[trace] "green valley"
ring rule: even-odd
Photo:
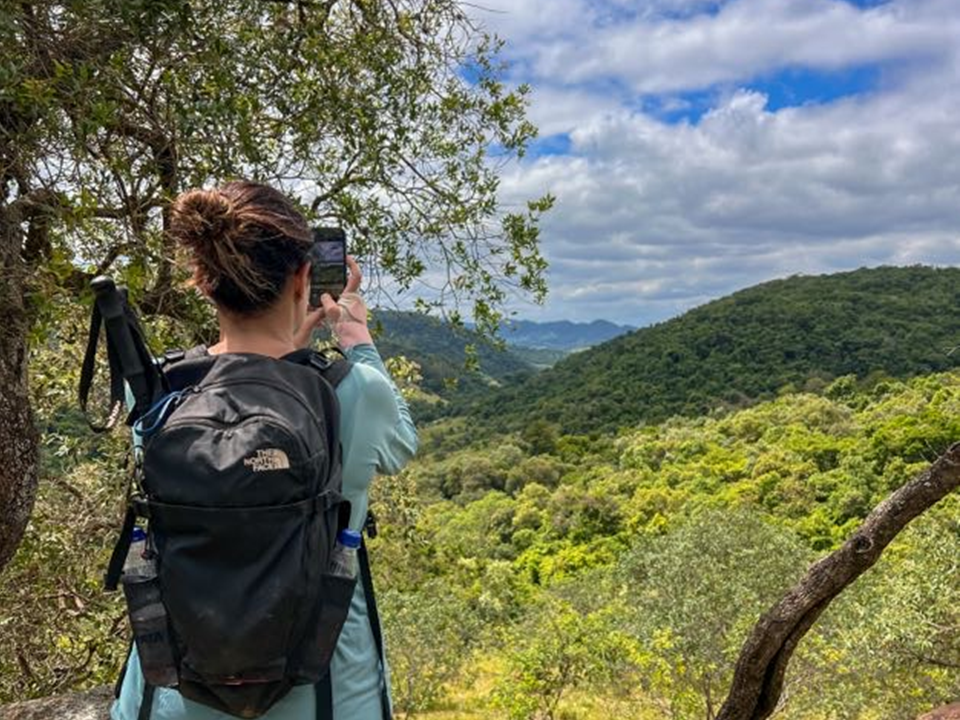
[[[904,381],[888,380],[859,391],[852,375],[839,378],[818,393],[794,393],[718,417],[678,418],[613,435],[565,435],[546,422],[478,444],[463,420],[446,421],[424,431],[424,456],[400,478],[380,484],[376,507],[386,529],[374,549],[390,599],[385,611],[398,703],[412,714],[440,706],[459,710],[443,717],[602,718],[601,707],[615,707],[624,718],[710,718],[728,686],[737,652],[751,623],[816,559],[840,544],[874,506],[960,437],[960,373],[950,372]],[[800,720],[911,718],[960,694],[960,498],[953,496],[913,524],[878,565],[834,604],[803,643],[789,674],[783,717]],[[479,676],[489,695],[470,693]]]

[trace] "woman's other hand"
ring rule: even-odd
[[[323,326],[325,318],[325,311],[322,306],[317,308],[308,310],[303,322],[296,330],[294,336],[294,341],[297,348],[306,348],[312,345],[313,337],[313,331],[318,328]]]

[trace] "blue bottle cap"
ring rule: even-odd
[[[131,544],[137,542],[146,540],[147,534],[145,530],[138,526],[134,526],[131,537]]]
[[[339,532],[337,538],[338,542],[345,547],[355,549],[359,548],[361,544],[361,533],[351,529],[344,529]]]

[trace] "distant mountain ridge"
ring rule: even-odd
[[[905,378],[960,366],[960,354],[947,352],[960,344],[960,268],[901,267],[886,267],[820,276],[796,276],[751,287],[689,311],[680,317],[624,335],[586,351],[572,354],[552,367],[455,409],[494,431],[518,429],[538,419],[558,424],[565,432],[588,433],[661,420],[674,415],[698,415],[722,406],[740,406],[775,395],[781,388],[823,387],[835,378],[850,374],[863,378],[873,374]]]
[[[604,320],[596,320],[588,323],[567,321],[540,322],[525,320],[508,320],[504,324],[501,335],[507,344],[535,349],[546,349],[570,351],[590,347],[637,329],[630,326],[620,325]]]
[[[449,382],[455,379],[462,386],[485,389],[489,384],[514,376],[532,373],[534,369],[532,365],[511,352],[500,349],[468,328],[457,329],[436,318],[415,312],[374,309],[373,314],[382,331],[376,340],[378,348],[385,358],[403,356],[418,363],[421,368],[424,388],[432,393],[446,395],[450,393]],[[467,372],[468,346],[473,346],[479,365],[479,371],[472,373]]]
[[[572,351],[590,346],[627,332],[629,328],[600,320],[589,323],[563,321],[544,323],[532,321],[506,321],[500,335],[508,347],[501,349],[476,334],[471,326],[457,329],[436,318],[414,312],[379,309],[374,309],[374,315],[384,331],[377,341],[381,353],[386,357],[402,355],[417,362],[421,366],[425,388],[433,393],[449,394],[448,382],[454,378],[467,387],[480,385],[485,387],[491,383],[520,376],[551,366]],[[470,374],[465,371],[468,344],[474,346],[479,362],[479,372]]]

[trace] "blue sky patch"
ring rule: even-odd
[[[482,76],[482,70],[480,66],[474,62],[467,62],[465,63],[461,63],[457,71],[460,77],[468,83],[474,85],[478,83]]]
[[[658,96],[650,96],[645,98],[632,109],[651,115],[668,124],[678,124],[682,123],[697,124],[700,120],[716,103],[718,94],[715,89]]]
[[[798,68],[787,69],[767,78],[748,84],[749,89],[764,93],[768,98],[767,109],[772,111],[811,104],[824,104],[848,97],[860,95],[873,91],[879,84],[883,67],[873,64],[858,67],[827,71]]]
[[[739,88],[760,92],[767,96],[767,110],[774,112],[785,108],[829,103],[844,98],[866,94],[878,88],[882,77],[883,67],[877,64],[828,71],[806,68],[789,68],[765,77],[731,86],[719,85],[704,90],[655,96],[646,96],[628,106],[635,111],[643,112],[671,125],[686,123],[693,125],[699,123],[703,116],[718,105],[723,94]]]
[[[661,21],[680,21],[699,16],[715,16],[732,0],[701,0],[687,4],[682,3],[675,7],[644,7],[640,4],[626,4],[622,2],[603,0],[592,0],[591,9],[594,14],[594,28],[604,28],[635,20],[641,17],[653,17]]]
[[[708,16],[712,17],[718,15],[724,5],[728,4],[729,0],[714,0],[707,1],[691,6],[672,9],[666,9],[659,14],[662,19],[669,20],[686,20],[698,16]]]
[[[572,148],[572,142],[569,134],[563,133],[542,137],[538,137],[528,146],[528,158],[534,158],[547,156],[564,155],[569,155]]]

